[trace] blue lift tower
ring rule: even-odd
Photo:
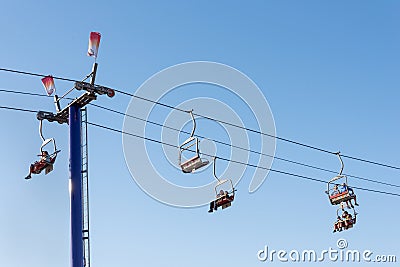
[[[115,96],[115,90],[106,87],[95,85],[95,80],[98,64],[94,63],[92,73],[87,76],[91,78],[90,82],[75,82],[74,87],[60,98],[55,95],[55,102],[57,113],[39,111],[36,117],[40,120],[47,120],[51,122],[65,123],[69,123],[69,136],[70,140],[69,145],[69,168],[70,174],[69,181],[70,203],[71,247],[71,267],[90,267],[89,217],[89,201],[88,178],[87,114],[85,106],[92,101],[97,99],[97,96],[106,94],[110,97]],[[59,101],[74,90],[85,91],[80,97],[76,98],[61,110]]]

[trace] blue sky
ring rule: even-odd
[[[180,63],[199,60],[223,63],[240,70],[258,85],[268,102],[274,117],[277,135],[332,151],[340,150],[344,154],[400,166],[399,115],[400,58],[399,1],[288,1],[254,1],[247,3],[228,1],[126,1],[106,2],[5,1],[0,11],[1,34],[0,67],[78,79],[89,73],[93,60],[85,55],[90,31],[102,32],[98,59],[99,65],[97,83],[133,93],[150,77],[163,69]],[[283,265],[278,262],[259,262],[256,253],[266,245],[271,249],[297,250],[312,249],[319,251],[336,246],[337,238],[346,238],[350,249],[371,250],[376,254],[400,255],[398,243],[400,219],[395,210],[399,197],[357,190],[360,205],[357,225],[350,231],[332,235],[332,224],[335,219],[335,208],[330,205],[324,192],[324,184],[270,172],[262,187],[252,195],[247,192],[253,169],[249,169],[238,185],[237,197],[231,208],[208,215],[206,206],[190,209],[176,208],[162,204],[145,194],[133,180],[124,160],[121,135],[95,127],[89,127],[89,145],[92,266],[211,266],[223,264],[235,266]],[[0,110],[0,119],[3,125],[0,135],[4,153],[0,155],[3,168],[0,207],[3,218],[0,222],[0,262],[2,266],[69,266],[68,126],[46,123],[45,135],[55,137],[61,151],[52,174],[36,176],[28,182],[23,179],[41,144],[35,114]],[[339,171],[339,162],[334,156],[277,141],[276,156]],[[398,185],[399,171],[345,159],[345,173]],[[0,88],[35,93],[44,93],[40,78],[0,72]],[[52,99],[1,93],[0,105],[54,111]],[[229,102],[229,97],[220,92],[214,95],[209,87],[180,88],[180,98],[167,95],[163,101],[172,104],[185,97],[206,96]],[[123,117],[90,106],[88,120],[122,130]],[[332,174],[274,160],[272,168],[329,181]],[[131,98],[117,94],[114,98],[100,97],[95,103],[123,112],[127,109]],[[399,194],[399,189],[353,179],[351,185]],[[55,81],[59,95],[72,87],[71,82]],[[214,137],[210,131],[199,122],[199,134]],[[209,179],[212,174],[211,168],[193,177]],[[181,173],[161,169],[179,181]],[[158,137],[160,129],[153,127],[148,135]],[[152,153],[163,168],[165,158]],[[171,110],[158,109],[161,118]],[[222,141],[228,142],[226,135],[221,131]],[[150,151],[157,152],[159,148],[150,146]],[[214,118],[222,115],[215,109]],[[288,263],[299,266],[309,263]],[[360,264],[344,263],[349,266]],[[241,114],[241,106],[236,111]]]

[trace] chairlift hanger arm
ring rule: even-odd
[[[44,143],[45,141],[45,139],[43,135],[42,130],[43,120],[40,120],[39,123],[39,133],[41,138]]]
[[[180,145],[179,150],[179,154],[178,161],[181,168],[184,173],[189,173],[194,171],[207,165],[209,162],[208,160],[204,160],[200,157],[199,144],[199,139],[196,137],[194,137],[194,133],[196,128],[196,124],[195,119],[193,114],[193,110],[191,110],[186,112],[190,113],[192,120],[193,126],[192,131],[190,136],[184,143]],[[195,153],[195,156],[188,160],[183,163],[182,162],[182,153],[185,151],[190,151]],[[195,147],[195,152],[191,149],[194,145]],[[218,180],[217,176],[216,179]]]
[[[340,151],[339,150],[336,154],[338,157],[341,163],[341,168],[339,173],[338,176],[341,176],[344,168],[344,164],[342,159],[340,155]]]
[[[341,163],[341,167],[340,171],[337,176],[336,176],[329,181],[327,185],[327,191],[324,192],[327,193],[329,196],[329,192],[333,190],[330,186],[332,183],[340,179],[345,178],[345,182],[347,185],[347,176],[342,174],[344,168],[344,164],[342,159],[340,155],[340,151],[339,151],[335,153],[338,157]]]
[[[196,127],[196,123],[193,113],[193,109],[189,110],[191,111],[187,111],[190,113],[192,120],[193,124],[192,131],[190,137],[193,137],[195,132]]]
[[[213,159],[213,174],[215,178],[218,182],[218,184],[222,182],[220,180],[216,175],[216,161],[217,157],[214,156]]]

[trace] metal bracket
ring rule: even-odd
[[[61,124],[64,123],[68,123],[68,120],[63,119],[58,117],[57,114],[51,113],[53,112],[42,111],[38,111],[37,115],[37,119],[41,121],[44,120],[46,120],[50,122],[54,122],[55,121]]]
[[[107,96],[112,97],[115,95],[115,91],[112,89],[107,87],[95,85],[85,82],[75,82],[75,88],[78,90],[83,90],[87,91],[91,93],[95,93],[100,95],[107,94]]]

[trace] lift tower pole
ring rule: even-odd
[[[109,98],[115,96],[115,91],[110,88],[94,84],[97,67],[97,63],[94,63],[92,73],[88,76],[92,78],[90,83],[84,82],[75,82],[74,87],[65,95],[55,101],[57,113],[53,113],[44,111],[39,111],[37,115],[38,120],[48,120],[50,123],[55,121],[61,124],[65,123],[69,123],[69,130],[70,144],[69,148],[70,158],[70,175],[69,180],[70,202],[71,224],[71,267],[82,267],[86,265],[84,253],[84,243],[88,238],[88,229],[84,229],[83,216],[84,208],[83,210],[82,169],[82,155],[81,146],[82,134],[81,127],[82,119],[80,110],[92,101],[97,99],[97,95],[102,95],[106,94]],[[81,91],[85,91],[80,97],[76,98],[60,111],[59,101],[74,89]]]
[[[69,106],[69,123],[70,145],[69,149],[70,157],[70,177],[69,181],[70,193],[71,225],[71,267],[83,267],[84,258],[83,255],[83,225],[82,220],[83,216],[82,197],[82,184],[81,173],[82,169],[81,148],[81,107],[76,104]]]

